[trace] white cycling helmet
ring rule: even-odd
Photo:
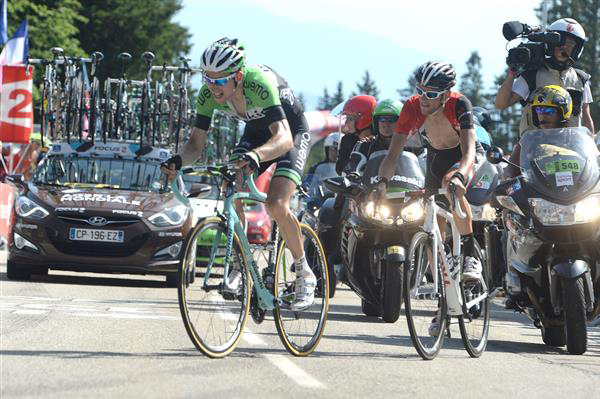
[[[567,36],[571,37],[576,41],[576,45],[572,53],[571,58],[576,61],[582,53],[584,45],[587,39],[583,27],[575,20],[571,18],[563,18],[554,22],[548,26],[547,31],[552,32],[557,32],[561,34],[561,44],[563,44]]]
[[[339,132],[335,132],[330,134],[325,138],[324,145],[325,148],[330,147],[334,147],[339,148],[339,145],[341,141],[343,134]]]
[[[434,62],[430,61],[422,65],[415,74],[416,83],[420,85],[439,89],[440,90],[448,90],[456,84],[456,73],[452,65],[446,62]]]
[[[210,45],[202,54],[200,62],[200,68],[205,72],[223,72],[234,73],[241,69],[245,63],[245,57],[244,46],[238,43],[238,39],[233,39],[223,38]]]

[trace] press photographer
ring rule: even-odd
[[[531,107],[532,100],[529,96],[538,88],[550,85],[557,85],[566,89],[572,97],[573,103],[573,112],[567,126],[585,126],[594,133],[594,124],[591,117],[589,104],[593,101],[589,83],[590,75],[574,66],[582,52],[586,39],[585,33],[582,26],[572,18],[564,18],[556,21],[548,27],[547,32],[541,32],[540,27],[532,27],[516,21],[506,23],[503,27],[503,35],[509,41],[519,38],[527,38],[526,42],[510,49],[506,60],[509,67],[509,71],[507,77],[499,89],[495,103],[496,107],[501,110],[509,107],[518,102],[523,105],[523,113],[519,129],[521,134],[527,130],[535,128]]]

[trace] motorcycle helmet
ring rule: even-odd
[[[339,132],[335,132],[330,134],[326,137],[324,141],[325,159],[328,159],[328,151],[329,147],[332,147],[339,148],[339,145],[343,136],[343,134]]]
[[[403,104],[398,100],[387,99],[379,102],[376,107],[373,113],[373,131],[375,135],[379,134],[378,127],[378,118],[382,116],[394,116],[399,117]]]
[[[373,117],[373,112],[375,109],[377,103],[375,97],[367,95],[361,95],[350,98],[345,104],[341,115],[353,115],[356,119],[355,124],[355,128],[358,132],[371,126]]]
[[[234,39],[222,38],[206,48],[201,57],[200,64],[200,68],[205,72],[221,72],[234,73],[240,70],[245,64],[245,55],[244,46],[238,43],[238,39]]]
[[[421,86],[434,88],[440,90],[438,91],[448,90],[456,84],[456,73],[452,65],[446,62],[437,62],[429,61],[421,66],[415,75],[416,83]]]
[[[488,110],[482,107],[473,107],[474,122],[485,129],[486,131],[490,132],[492,128],[492,120],[490,114]]]
[[[531,98],[532,115],[533,121],[536,126],[539,126],[539,121],[534,108],[540,106],[557,108],[561,117],[560,123],[565,123],[572,114],[573,107],[572,98],[566,89],[556,85],[548,85],[537,89],[533,92]]]
[[[570,37],[575,40],[576,44],[572,51],[571,58],[576,62],[582,52],[585,42],[587,41],[585,32],[582,26],[575,20],[571,18],[563,18],[554,22],[547,28],[548,32],[558,32],[561,36],[561,41],[559,45],[564,45],[566,38]],[[554,50],[554,46],[549,46],[550,56]]]

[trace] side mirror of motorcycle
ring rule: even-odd
[[[326,188],[333,192],[337,194],[343,193],[347,188],[348,186],[347,181],[344,177],[338,176],[339,177],[334,177],[326,179],[323,183]]]
[[[497,164],[501,163],[504,159],[504,157],[503,150],[499,147],[495,146],[491,146],[486,152],[486,157],[489,162],[493,164]]]
[[[192,183],[190,190],[190,192],[188,195],[189,198],[198,198],[200,199],[208,197],[212,190],[212,186],[208,184],[200,183]]]

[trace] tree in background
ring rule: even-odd
[[[351,96],[362,95],[370,95],[377,98],[379,94],[379,90],[377,88],[375,82],[371,78],[368,70],[366,70],[362,82],[358,82],[357,85],[358,93],[352,93]]]
[[[591,75],[590,87],[593,95],[597,98],[600,94],[600,74],[598,57],[600,56],[600,0],[552,0],[548,12],[548,25],[557,19],[569,17],[576,19],[582,26],[585,30],[587,41],[584,47],[583,53],[577,62],[576,67],[582,69]],[[594,101],[590,106],[592,118],[597,128],[600,126],[600,106],[598,101]],[[536,10],[540,21],[542,17],[543,0]]]
[[[116,77],[120,75],[120,64],[117,60],[117,55],[121,52],[128,52],[132,55],[132,59],[126,70],[127,76],[131,78],[144,78],[144,63],[140,56],[146,51],[152,51],[156,56],[155,60],[156,64],[178,64],[178,56],[188,54],[191,48],[190,40],[191,36],[187,29],[172,21],[174,15],[182,9],[182,2],[178,0],[105,0],[100,2],[95,0],[79,0],[82,6],[81,15],[85,18],[76,22],[80,32],[79,39],[82,49],[89,54],[96,50],[104,53],[105,60],[99,69],[99,78]]]
[[[483,96],[483,80],[481,72],[482,67],[481,62],[481,58],[477,51],[473,51],[466,63],[467,68],[467,72],[460,77],[460,92],[468,98],[474,106],[486,106],[484,97]]]
[[[339,81],[337,87],[335,94],[332,96],[329,95],[327,88],[324,89],[323,96],[318,99],[318,103],[317,108],[319,110],[331,110],[337,105],[344,101],[345,99],[343,92],[343,85],[341,81]]]
[[[405,101],[415,94],[416,80],[415,76],[420,67],[421,66],[417,66],[414,70],[409,76],[408,80],[407,81],[407,87],[406,87],[402,89],[397,89],[397,92],[399,96],[401,101]]]

